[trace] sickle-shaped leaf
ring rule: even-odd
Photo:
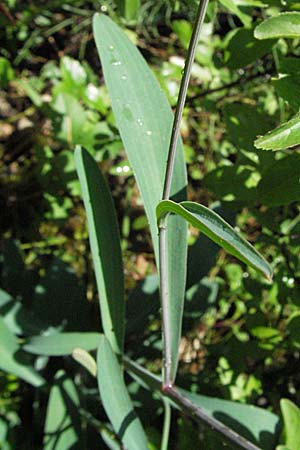
[[[254,36],[258,39],[267,39],[290,38],[300,38],[300,12],[286,12],[270,18],[264,21],[257,26],[254,32]]]
[[[285,149],[292,146],[300,144],[300,116],[298,115],[287,122],[282,124],[277,128],[258,138],[254,143],[257,148],[265,150],[280,150]]]
[[[90,155],[87,151],[77,147],[75,151],[75,161],[78,174],[81,185],[82,193],[88,221],[89,235],[98,289],[103,329],[113,348],[116,353],[122,353],[123,349],[124,331],[124,284],[121,249],[117,220],[112,198],[106,182],[94,159]]]
[[[252,245],[245,240],[218,214],[202,205],[192,202],[186,201],[179,204],[168,200],[164,200],[157,205],[157,216],[158,220],[165,215],[169,213],[173,213],[179,215],[192,225],[197,228],[207,236],[231,254],[260,272],[270,280],[272,277],[272,269],[265,260]]]
[[[73,350],[79,347],[84,350],[88,351],[96,349],[99,345],[100,333],[86,332],[66,332],[45,336],[33,336],[29,338],[23,349],[30,353],[48,356],[60,356],[72,354]]]
[[[149,224],[157,262],[158,262],[158,233],[155,213],[155,209],[162,196],[168,149],[172,127],[173,117],[169,104],[156,79],[139,52],[119,27],[112,22],[107,16],[96,14],[94,18],[94,34],[103,69],[106,85],[112,101],[112,107],[120,134],[142,196]],[[169,222],[168,227],[167,257],[168,261],[169,311],[171,353],[172,357],[171,376],[175,378],[179,342],[180,336],[186,273],[186,256],[187,252],[186,231],[186,224],[174,215]],[[183,147],[180,139],[177,148],[175,167],[171,191],[172,198],[176,197],[176,201],[184,200],[186,196],[186,171],[183,154]]]
[[[124,445],[129,450],[148,450],[147,439],[140,421],[135,412],[125,384],[123,378],[122,370],[113,351],[109,342],[105,336],[101,336],[97,357],[97,376],[99,389],[102,402],[105,410],[113,426],[114,430]]]

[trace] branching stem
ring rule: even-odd
[[[127,371],[140,379],[152,390],[156,390],[160,391],[162,395],[169,398],[173,407],[176,405],[189,416],[197,422],[203,425],[203,424],[209,427],[213,430],[222,435],[225,441],[229,443],[234,443],[239,449],[250,450],[261,450],[260,448],[237,433],[223,423],[214,418],[213,416],[187,398],[181,390],[172,386],[161,387],[161,380],[156,376],[135,362],[126,357],[123,357],[124,364]]]

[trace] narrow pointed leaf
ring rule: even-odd
[[[78,333],[74,332],[67,332],[63,333],[58,333],[46,336],[33,336],[27,340],[27,342],[22,348],[28,352],[39,355],[52,356],[56,356],[71,355],[74,349],[79,347],[84,350],[88,351],[93,350],[98,348],[100,337],[100,333],[96,333],[82,332]]]
[[[280,150],[300,144],[300,116],[298,115],[287,122],[282,124],[277,128],[258,138],[254,143],[257,148],[265,150]]]
[[[124,331],[124,316],[125,312],[124,301],[124,282],[122,260],[119,233],[116,215],[112,198],[106,182],[94,159],[90,155],[87,151],[77,147],[75,151],[75,158],[76,166],[81,186],[83,198],[87,216],[90,241],[99,296],[102,322],[104,332],[116,353],[122,353],[123,349]]]
[[[141,55],[120,28],[111,21],[107,16],[96,14],[94,18],[94,34],[104,74],[105,81],[112,103],[112,107],[120,134],[143,200],[150,228],[156,259],[158,263],[158,231],[156,222],[155,209],[162,196],[168,149],[173,121],[173,114],[165,96],[156,79]],[[172,360],[171,375],[175,378],[177,363],[178,348],[180,339],[183,304],[185,286],[187,245],[186,238],[186,224],[174,215],[169,222],[167,247],[169,296],[170,300],[170,336]],[[180,139],[177,148],[175,167],[170,196],[178,201],[186,199],[186,171],[183,154],[183,147]]]
[[[101,399],[105,410],[111,422],[115,432],[123,443],[125,448],[129,450],[148,450],[147,439],[140,421],[135,412],[125,384],[123,378],[122,370],[108,340],[103,336],[101,336],[98,350],[97,361],[97,373],[98,383]]]
[[[14,375],[22,379],[36,387],[44,384],[44,380],[31,366],[26,363],[26,355],[21,349],[15,336],[9,329],[2,318],[0,316],[0,369],[4,371]]]
[[[51,390],[47,410],[45,425],[44,443],[43,450],[80,450],[84,447],[80,419],[78,412],[80,405],[79,397],[73,382],[63,371],[59,371],[55,377],[55,383]]]
[[[255,30],[254,35],[257,39],[267,39],[290,38],[300,38],[300,12],[286,12],[270,18],[265,20],[257,26]]]
[[[272,279],[272,269],[265,260],[252,245],[245,240],[218,214],[202,205],[192,202],[182,202],[179,204],[168,200],[164,200],[157,205],[157,218],[159,219],[163,216],[169,213],[174,213],[183,218],[192,225],[197,228],[212,240],[223,248],[229,253],[233,255],[243,262],[249,265],[261,273],[269,279]]]

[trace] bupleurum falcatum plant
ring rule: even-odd
[[[202,205],[186,200],[187,176],[179,130],[192,67],[199,36],[209,1],[203,0],[199,6],[184,70],[174,119],[169,105],[158,83],[138,51],[120,29],[106,16],[97,14],[94,18],[94,34],[113,111],[122,140],[143,200],[150,228],[160,282],[163,346],[163,371],[161,380],[124,355],[125,311],[124,287],[120,241],[113,201],[106,183],[93,158],[83,149],[77,148],[75,154],[76,164],[87,214],[90,239],[100,300],[101,317],[104,333],[99,339],[97,358],[97,377],[101,400],[115,432],[125,448],[142,450],[149,448],[147,437],[140,421],[136,415],[125,384],[123,373],[124,369],[141,383],[161,395],[165,409],[165,419],[162,438],[162,449],[167,449],[170,424],[170,409],[175,406],[221,435],[236,446],[247,449],[272,448],[278,418],[267,410],[217,399],[194,395],[175,386],[186,277],[187,253],[187,223],[191,224],[229,253],[258,271],[268,279],[272,279],[272,269],[262,256],[221,217],[212,210]]]

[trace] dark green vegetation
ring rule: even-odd
[[[127,449],[191,449],[201,445],[206,449],[222,449],[222,437],[172,408],[170,441],[167,445],[169,401],[159,393],[162,366],[161,315],[154,252],[158,259],[158,245],[156,207],[162,196],[163,180],[172,119],[164,93],[173,107],[176,103],[182,70],[197,8],[197,1],[140,0],[49,2],[20,2],[9,0],[0,2],[1,43],[0,56],[0,206],[1,210],[0,297],[0,449],[62,450],[120,448],[120,438]],[[188,231],[187,276],[182,335],[180,339],[181,298],[184,288],[185,267],[184,222],[176,214],[168,217],[168,240],[172,376],[176,373],[177,345],[180,341],[176,383],[190,400],[264,450],[299,450],[300,402],[300,208],[300,115],[300,3],[275,0],[211,0],[199,43],[181,129],[184,144],[179,143],[171,200],[184,201],[186,179],[182,153],[187,164],[188,199],[205,206],[185,201],[179,206],[167,200],[157,207],[158,218],[170,210],[195,226]],[[92,32],[92,14],[103,11],[110,16],[120,29],[104,16],[96,16],[94,30],[102,63],[100,67]],[[162,89],[123,32],[138,48],[155,74]],[[119,360],[124,348],[126,375],[121,376]],[[233,225],[231,229],[215,213]],[[255,253],[242,237],[256,247]],[[86,215],[89,221],[90,251]]]

